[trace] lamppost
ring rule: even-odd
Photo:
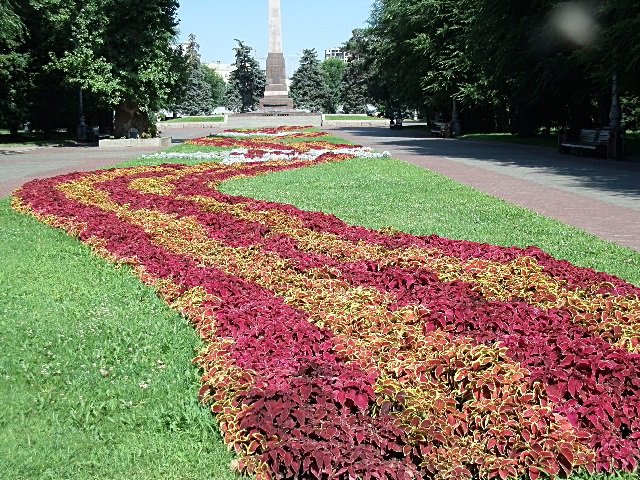
[[[452,102],[452,134],[455,136],[459,136],[461,133],[461,124],[459,114],[457,107],[457,102],[454,96]]]
[[[612,77],[612,85],[611,106],[609,116],[609,128],[612,130],[610,134],[613,141],[609,141],[607,156],[610,158],[621,158],[624,150],[624,133],[621,127],[622,113],[619,98],[619,81],[617,72],[613,72]]]
[[[78,95],[79,103],[79,119],[77,129],[77,137],[78,141],[86,141],[86,127],[84,114],[83,97],[83,90],[81,86],[79,88],[79,97]]]
[[[618,129],[621,125],[621,121],[622,117],[620,104],[619,99],[619,87],[617,71],[612,74],[612,88],[611,107],[609,117],[610,122],[609,127],[613,129]]]

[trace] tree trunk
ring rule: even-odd
[[[117,106],[115,110],[114,131],[115,138],[128,137],[130,128],[136,128],[140,134],[145,133],[150,135],[154,134],[155,125],[152,125],[146,112],[143,112],[136,103],[130,100],[125,100]]]

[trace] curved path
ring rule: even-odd
[[[425,131],[410,129],[395,131],[385,128],[350,128],[341,127],[325,129],[350,141],[391,153],[394,157],[436,172],[489,194],[584,230],[608,241],[640,251],[640,161],[617,161],[557,154],[553,149],[488,142],[480,142],[433,138],[428,137]]]
[[[162,151],[164,147],[139,148],[135,147],[111,148],[99,148],[95,146],[88,146],[81,145],[68,147],[30,147],[26,148],[18,147],[14,149],[4,147],[0,148],[0,199],[9,195],[14,189],[31,180],[50,177],[76,171],[90,171],[113,166],[118,163],[136,158],[142,155]],[[169,132],[175,144],[185,139],[208,135],[212,131],[202,128],[186,128]]]
[[[381,151],[388,150],[395,157],[439,173],[484,192],[579,228],[611,242],[640,251],[640,162],[607,160],[561,155],[550,149],[506,144],[429,138],[424,131],[413,129],[392,131],[387,128],[328,127],[324,129],[349,140]],[[88,171],[106,167],[159,149],[146,149],[128,148],[104,150],[93,147],[51,147],[0,154],[0,198],[10,195],[11,191],[29,180],[48,177],[74,171]],[[210,134],[210,130],[199,128],[186,128],[171,133],[175,141]]]

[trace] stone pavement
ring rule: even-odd
[[[156,152],[165,149],[158,147],[146,148],[128,147],[103,149],[93,146],[75,146],[71,147],[39,147],[0,149],[0,199],[9,195],[14,189],[31,180],[39,178],[44,178],[79,171],[90,171],[113,166],[118,163],[135,158],[142,155]],[[173,143],[178,143],[187,138],[205,136],[211,133],[211,129],[196,128],[190,127],[167,133],[173,138]]]
[[[8,196],[16,188],[30,180],[49,177],[77,171],[90,171],[107,167],[123,161],[148,153],[158,152],[160,148],[117,148],[105,150],[94,147],[77,146],[79,147],[58,147],[40,148],[9,153],[0,154],[0,198]]]
[[[541,147],[531,147],[498,143],[434,138],[429,138],[427,132],[413,129],[393,130],[386,128],[325,128],[330,132],[356,143],[371,147],[379,151],[389,151],[394,157],[436,172],[489,194],[584,230],[608,241],[640,251],[640,161],[618,161],[558,154],[555,150]]]

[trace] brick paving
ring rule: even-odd
[[[351,141],[383,151],[389,151],[394,157],[441,174],[486,193],[581,229],[608,241],[640,251],[640,161],[616,161],[584,157],[560,155],[552,149],[486,142],[428,138],[425,132],[408,129],[393,131],[387,128],[327,128],[333,133]]]

